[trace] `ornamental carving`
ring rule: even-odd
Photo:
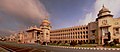
[[[118,25],[120,23],[116,22],[115,21],[115,25]]]
[[[103,25],[107,25],[107,20],[103,20],[102,23]]]

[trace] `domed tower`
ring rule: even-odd
[[[95,20],[98,21],[98,19],[108,16],[113,17],[113,15],[111,15],[111,11],[110,11],[106,8],[105,8],[104,4],[101,10],[100,10],[97,16],[99,17]]]
[[[113,29],[112,26],[113,22],[112,24],[113,16],[114,15],[112,15],[110,10],[109,10],[103,5],[101,10],[99,12],[97,16],[99,17],[96,19],[97,25],[97,29],[96,27],[98,36],[99,41],[98,39],[98,44],[100,44],[104,45],[104,43],[111,40],[110,36],[109,38],[108,35],[112,34],[113,31],[111,30]],[[110,33],[109,34],[109,32],[110,32]]]
[[[50,42],[50,30],[51,28],[50,23],[48,19],[48,17],[46,17],[42,22],[40,26],[40,28],[42,31],[41,35],[41,39],[43,44],[46,44]]]
[[[50,30],[51,26],[50,27],[50,23],[47,16],[42,22],[40,26],[40,29],[45,29]]]

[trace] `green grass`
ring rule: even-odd
[[[48,45],[57,46],[70,46],[70,44],[50,44]]]
[[[83,44],[81,45],[77,45],[73,47],[96,47],[98,45],[96,44]],[[57,46],[70,46],[70,44],[50,44],[48,45]]]
[[[70,44],[59,44],[59,46],[70,46]]]
[[[120,44],[119,44],[116,46],[104,46],[96,44],[85,44],[73,46],[70,46],[70,44],[50,44],[48,45],[55,46],[64,46],[77,47],[100,47],[113,48],[120,48]]]
[[[76,46],[78,47],[96,47],[98,45],[96,44],[83,44],[81,45]]]

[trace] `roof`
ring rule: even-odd
[[[41,29],[40,29],[35,26],[36,27],[31,27],[26,30],[27,32],[34,31],[41,31]]]
[[[27,29],[26,31],[28,32],[35,31],[42,31],[39,29]]]
[[[50,23],[48,19],[49,18],[45,18],[42,22],[43,23]]]
[[[111,12],[103,5],[102,9],[98,12],[100,13],[107,12]]]

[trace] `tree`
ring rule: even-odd
[[[112,41],[116,44],[118,44],[119,43],[119,39],[115,39]]]
[[[47,42],[43,42],[42,45],[46,45]]]
[[[111,39],[111,34],[112,33],[108,32],[108,41],[112,40]]]

